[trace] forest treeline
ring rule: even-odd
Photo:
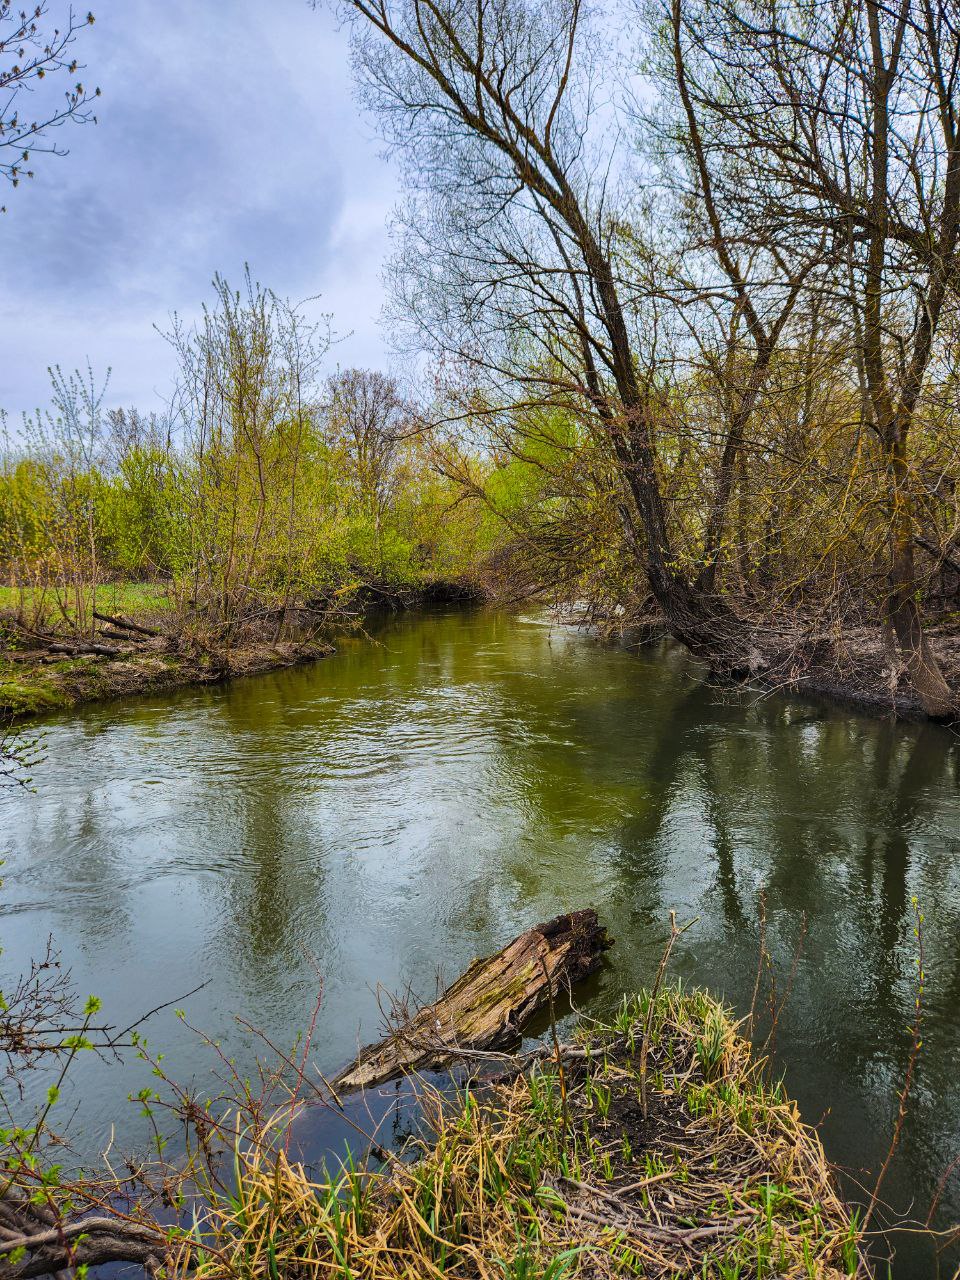
[[[0,543],[11,605],[28,640],[55,628],[93,637],[118,583],[150,583],[156,604],[214,640],[259,623],[279,631],[342,615],[359,597],[395,601],[466,582],[481,524],[453,524],[448,515],[458,499],[452,482],[433,468],[417,412],[394,378],[376,371],[348,369],[320,377],[331,339],[326,319],[312,322],[248,277],[239,292],[218,277],[214,301],[195,328],[175,326],[169,335],[178,356],[179,376],[171,408],[162,415],[105,407],[106,392],[92,373],[68,375],[52,369],[52,408],[29,418],[8,447],[0,480]]]
[[[91,626],[90,586],[120,578],[160,579],[181,616],[216,630],[342,602],[365,588],[389,594],[454,582],[589,601],[597,618],[660,625],[720,674],[772,685],[830,676],[915,702],[933,717],[954,714],[959,655],[950,633],[960,608],[957,429],[960,340],[960,18],[947,0],[825,0],[630,0],[601,12],[576,0],[344,0],[360,94],[400,163],[407,199],[396,221],[390,330],[421,372],[413,387],[369,370],[319,376],[331,355],[329,331],[248,280],[239,294],[218,279],[214,303],[194,330],[173,329],[181,374],[170,420],[104,409],[93,382],[54,376],[54,409],[27,423],[0,476],[0,554],[19,608],[58,612],[63,625]]]

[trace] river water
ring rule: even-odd
[[[774,1042],[777,1065],[851,1187],[869,1182],[887,1149],[908,1056],[916,977],[912,898],[922,904],[928,977],[924,1044],[902,1142],[885,1190],[897,1211],[924,1219],[942,1176],[960,1149],[960,739],[941,726],[896,724],[779,697],[737,697],[709,686],[677,651],[608,648],[543,616],[476,610],[396,617],[365,638],[347,638],[331,660],[223,686],[88,708],[45,724],[45,762],[35,773],[37,793],[0,793],[0,846],[6,858],[0,920],[4,972],[16,971],[52,934],[80,989],[98,994],[117,1025],[205,983],[186,1004],[189,1016],[245,1066],[259,1049],[237,1017],[287,1045],[307,1025],[320,971],[325,985],[313,1051],[318,1068],[332,1071],[379,1028],[376,984],[434,994],[438,971],[449,978],[529,925],[571,908],[594,904],[616,939],[607,967],[578,998],[591,1013],[611,1010],[623,992],[650,982],[673,908],[681,920],[699,918],[678,946],[674,973],[723,994],[740,1014],[748,1012],[757,969],[761,894],[780,990],[796,975]],[[81,1152],[139,1141],[137,1109],[124,1100],[151,1078],[141,1062],[105,1065],[88,1058],[75,1075],[76,1142]],[[155,1018],[147,1034],[179,1079],[209,1086],[213,1055],[168,1011]],[[899,1240],[896,1277],[934,1275],[930,1251],[908,1237]],[[948,1176],[936,1220],[942,1227],[960,1219],[960,1174]]]

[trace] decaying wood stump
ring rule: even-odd
[[[494,955],[473,961],[466,971],[434,1003],[418,1010],[385,1038],[362,1049],[356,1060],[331,1082],[338,1092],[378,1084],[410,1071],[443,1068],[455,1060],[461,1051],[501,1050],[515,1045],[527,1020],[550,999],[594,971],[611,943],[593,908],[563,915],[527,930]]]

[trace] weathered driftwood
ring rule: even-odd
[[[473,961],[466,971],[436,1001],[408,1017],[387,1037],[362,1049],[355,1061],[332,1082],[337,1092],[379,1084],[410,1071],[443,1068],[465,1051],[494,1051],[515,1046],[524,1025],[538,1009],[599,967],[602,953],[612,945],[594,910],[586,909],[561,916],[527,930],[494,955]]]

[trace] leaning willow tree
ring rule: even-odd
[[[828,495],[828,508],[856,509],[861,606],[869,597],[898,645],[901,662],[928,713],[948,714],[953,700],[922,626],[915,559],[917,482],[908,451],[915,416],[925,416],[931,383],[945,384],[938,334],[955,308],[958,277],[957,32],[947,0],[903,0],[895,11],[870,0],[661,0],[598,14],[577,0],[343,0],[364,95],[404,164],[408,194],[396,279],[402,314],[445,365],[467,371],[472,413],[549,406],[573,417],[605,452],[623,534],[672,633],[719,672],[754,674],[776,658],[754,592],[745,606],[744,578],[723,573],[735,487],[743,513],[749,471],[773,477],[770,458],[793,459],[792,489],[803,483]],[[820,415],[840,444],[828,452],[803,440],[781,411],[800,377],[812,389],[825,382],[820,353],[829,347],[843,392]],[[711,378],[716,385],[713,410],[705,415],[694,406]],[[843,496],[856,472],[857,502]]]

